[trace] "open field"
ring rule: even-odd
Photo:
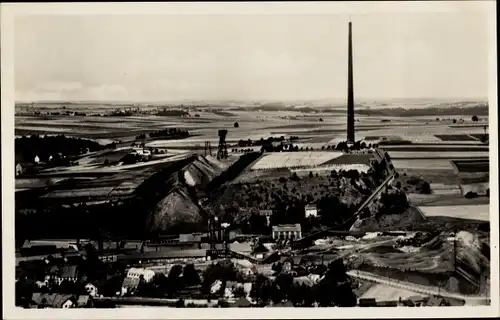
[[[342,156],[342,152],[307,152],[294,152],[276,153],[264,154],[251,168],[251,170],[261,170],[283,168],[315,167],[335,158]]]
[[[399,301],[399,299],[405,300],[409,298],[418,295],[414,292],[394,287],[388,285],[380,284],[375,284],[368,289],[360,298],[367,299],[375,299],[378,301]]]
[[[445,170],[453,174],[453,167],[449,160],[445,159],[434,159],[436,160],[413,158],[409,157],[405,159],[393,159],[392,163],[397,171],[402,171],[402,173],[405,169],[416,170],[420,169],[427,170]],[[393,153],[390,153],[391,158]]]
[[[436,135],[436,137],[444,141],[476,141],[478,140],[474,138],[464,134],[458,134],[454,135]]]
[[[429,195],[424,194],[412,193],[408,194],[411,203],[420,207],[425,206],[457,206],[466,205],[464,206],[473,205],[489,205],[490,202],[488,197],[480,197],[469,199],[464,197],[461,190],[458,194],[455,187],[454,187],[449,189],[451,191],[445,192],[441,192],[439,189],[436,193],[433,189],[433,193]]]
[[[479,172],[489,172],[489,160],[487,159],[470,159],[468,160],[454,160],[452,161],[453,163],[456,167],[459,173],[466,173],[470,172],[474,173]]]
[[[420,207],[425,216],[434,217],[438,216],[443,217],[448,217],[468,219],[483,221],[490,221],[490,205],[458,205],[456,206],[426,206]]]
[[[489,152],[480,151],[478,152],[459,152],[441,151],[437,148],[435,151],[423,152],[415,152],[397,151],[393,151],[389,152],[391,159],[457,159],[462,158],[466,159],[485,158],[489,158]]]
[[[53,115],[28,116],[17,115],[15,121],[16,135],[35,133],[42,134],[63,134],[94,139],[109,139],[129,141],[139,134],[169,127],[174,127],[188,130],[193,134],[199,135],[197,141],[187,140],[183,142],[172,140],[152,143],[153,147],[190,146],[199,143],[203,147],[204,141],[211,140],[213,147],[218,142],[217,129],[228,129],[228,141],[265,138],[271,135],[282,136],[299,135],[306,143],[319,143],[325,144],[345,139],[346,119],[343,106],[338,107],[339,114],[326,112],[310,113],[288,110],[257,110],[237,108],[226,111],[213,111],[209,109],[201,109],[189,112],[189,116],[169,116],[147,115],[121,116],[98,116],[98,114],[110,111],[125,106],[121,104],[115,105],[91,104],[64,104],[66,111],[74,109],[88,114],[87,116]],[[484,124],[472,123],[468,115],[453,115],[458,119],[464,119],[465,123],[451,127],[453,122],[444,120],[436,122],[434,116],[398,116],[378,115],[370,116],[359,113],[356,117],[357,138],[369,137],[396,136],[416,142],[446,143],[434,135],[453,136],[481,135]],[[63,104],[53,103],[36,105],[35,109],[43,111],[61,109]],[[459,144],[481,144],[469,137],[459,141],[451,141]],[[233,123],[238,122],[240,127],[234,128]],[[376,104],[370,103],[371,108],[377,108]],[[149,108],[144,106],[144,110]]]

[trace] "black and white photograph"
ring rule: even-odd
[[[2,148],[3,262],[4,306],[21,318],[51,317],[48,309],[69,309],[67,314],[93,312],[85,309],[114,309],[114,316],[151,317],[150,308],[160,317],[181,317],[199,317],[216,318],[233,308],[249,308],[230,313],[235,317],[275,313],[267,308],[297,308],[298,312],[285,309],[287,317],[314,317],[316,311],[348,318],[362,313],[372,316],[397,310],[404,317],[431,310],[434,317],[465,314],[498,316],[498,180],[495,6],[494,1],[427,2],[251,3],[61,4],[2,4]]]

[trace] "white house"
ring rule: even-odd
[[[222,281],[220,280],[216,280],[211,286],[210,292],[213,294],[214,294],[220,291],[222,287]]]
[[[98,295],[98,289],[94,284],[90,283],[88,283],[85,287],[85,289],[90,296],[94,297]]]
[[[143,268],[130,268],[128,272],[127,273],[127,277],[131,278],[135,278],[139,279],[142,275],[145,282],[149,282],[154,278],[155,274],[156,273],[152,270]]]
[[[316,217],[317,215],[317,206],[312,204],[305,206],[305,214],[306,218],[309,217]]]
[[[289,224],[287,225],[281,225],[273,226],[272,229],[272,235],[273,239],[277,239],[281,238],[286,239],[291,239],[292,237],[296,240],[302,238],[301,225],[299,224]]]
[[[136,154],[142,156],[147,156],[151,155],[151,151],[146,149],[138,148],[134,148],[131,153],[134,154]]]
[[[72,308],[74,305],[74,303],[72,299],[67,299],[62,305],[62,307],[63,309],[68,308]]]
[[[19,163],[16,164],[15,175],[17,176],[22,175],[24,171],[24,170],[21,164]]]
[[[34,159],[34,163],[38,163],[37,164],[40,162],[40,159],[37,154]]]

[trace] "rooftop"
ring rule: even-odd
[[[74,265],[65,265],[59,270],[58,275],[61,278],[76,278],[78,274],[78,266]]]
[[[133,288],[133,289],[137,288],[140,282],[140,278],[125,277],[123,281],[122,286],[124,288]]]
[[[190,249],[186,250],[176,250],[160,252],[156,252],[156,251],[140,253],[141,252],[134,252],[128,255],[123,256],[118,258],[126,260],[139,259],[159,259],[182,258],[190,258],[205,257],[207,250],[205,249]]]
[[[299,224],[286,224],[282,225],[273,226],[272,229],[272,230],[277,232],[290,231],[301,231],[301,225]]]
[[[35,292],[32,296],[32,301],[38,305],[50,306],[53,308],[62,308],[62,305],[69,299],[73,298],[73,296],[69,294],[54,294]]]

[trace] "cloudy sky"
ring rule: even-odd
[[[347,73],[347,15],[191,15],[140,15],[130,16],[90,15],[56,16],[41,15],[18,17],[15,21],[15,78],[16,100],[23,101],[50,100],[97,100],[150,101],[188,99],[344,99],[346,95]],[[482,98],[488,96],[488,21],[483,13],[388,13],[349,16],[353,23],[355,94],[358,98]]]

